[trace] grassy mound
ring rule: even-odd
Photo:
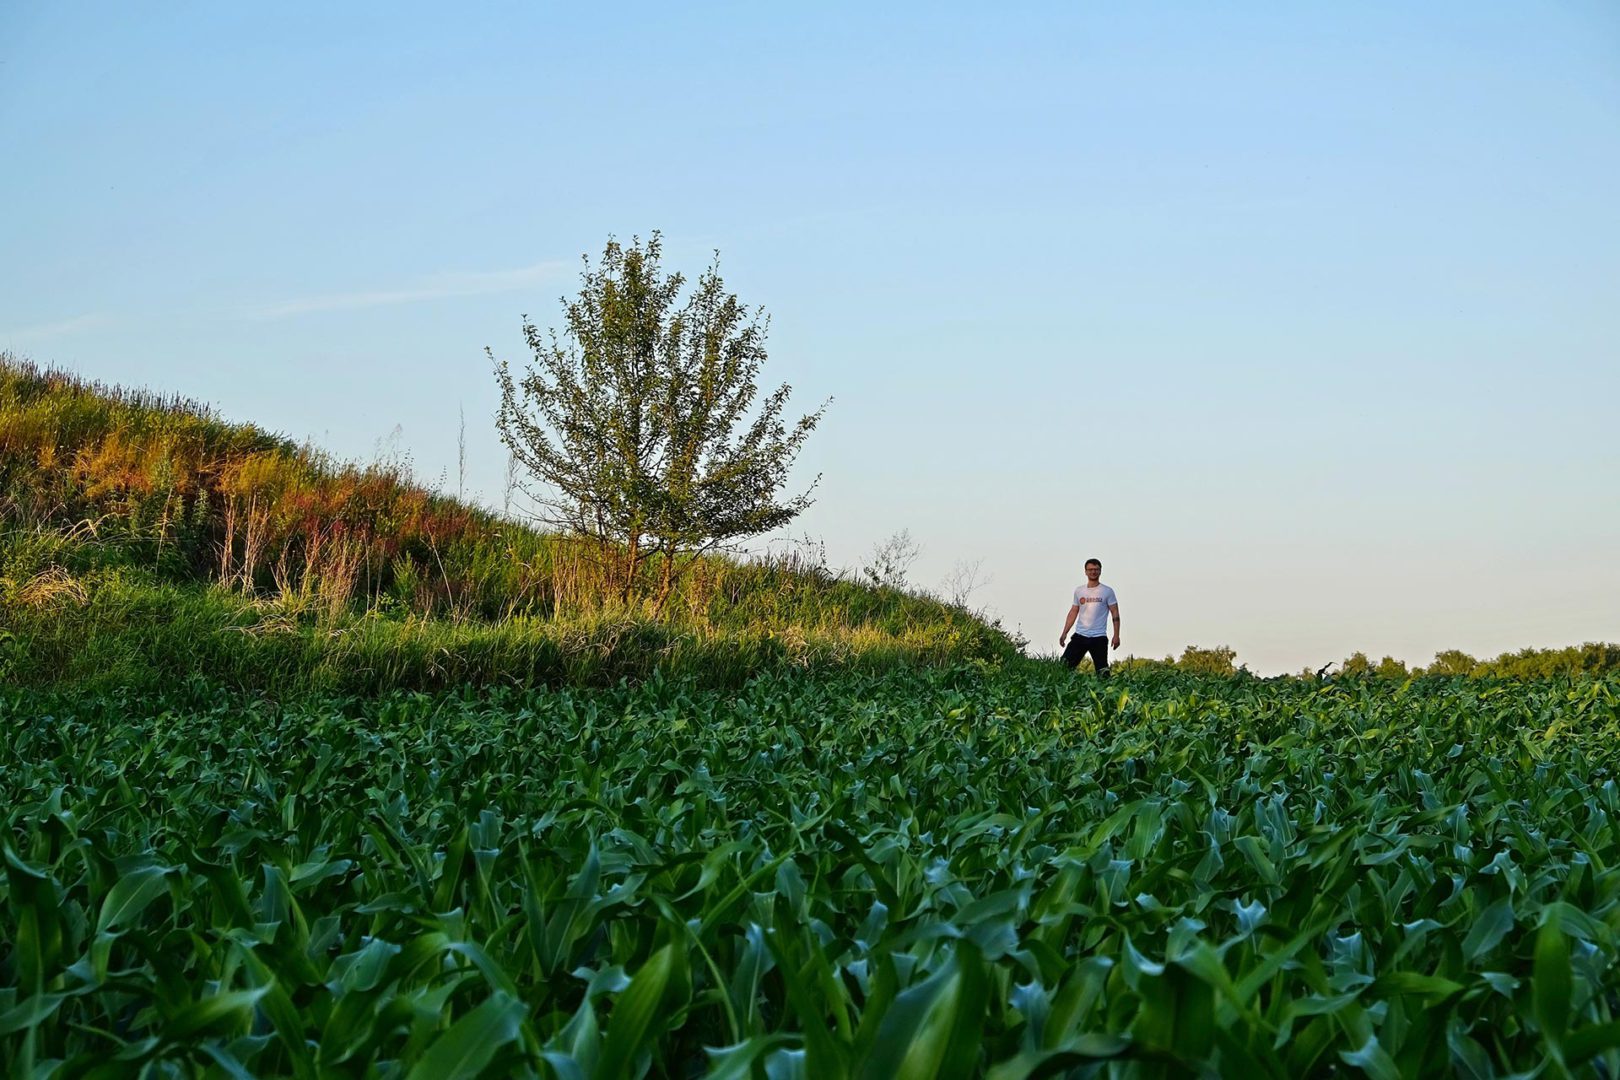
[[[428,490],[399,462],[351,465],[181,398],[103,386],[0,354],[0,678],[24,684],[156,688],[196,676],[247,689],[369,691],[476,683],[607,683],[663,669],[731,685],[766,667],[875,667],[900,662],[934,663],[1016,656],[1018,648],[998,627],[932,598],[864,586],[794,554],[764,562],[710,555],[685,561],[674,597],[660,613],[638,599],[651,583],[614,582],[599,550]]]

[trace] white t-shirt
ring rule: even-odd
[[[1080,607],[1073,630],[1081,636],[1092,637],[1105,636],[1110,607],[1117,603],[1115,594],[1111,587],[1101,584],[1095,587],[1083,585],[1076,588],[1073,597],[1073,604]]]

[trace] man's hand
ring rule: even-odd
[[[1060,632],[1058,640],[1060,647],[1066,646],[1067,634]]]
[[[1111,646],[1113,650],[1118,650],[1120,647],[1120,638],[1118,633],[1115,633],[1112,638]]]

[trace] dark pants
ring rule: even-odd
[[[1104,636],[1089,637],[1074,633],[1065,648],[1062,659],[1066,666],[1072,669],[1077,667],[1083,658],[1089,653],[1092,659],[1096,673],[1100,676],[1107,676],[1109,671],[1108,660],[1108,638]]]

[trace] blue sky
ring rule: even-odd
[[[836,399],[801,460],[801,482],[821,473],[818,502],[792,534],[822,539],[834,565],[858,566],[876,541],[905,528],[924,546],[913,577],[931,587],[959,560],[979,560],[991,581],[974,599],[1051,648],[1085,556],[1100,555],[1122,603],[1126,651],[1159,656],[1188,644],[1231,644],[1256,671],[1298,670],[1360,650],[1421,662],[1448,646],[1480,653],[1620,637],[1620,447],[1611,418],[1620,383],[1620,9],[1609,3],[1098,5],[691,6],[60,4],[14,0],[0,7],[0,348],[100,379],[177,391],[351,458],[406,452],[423,478],[455,488],[458,414],[466,415],[469,489],[499,503],[504,458],[491,421],[496,397],[482,348],[522,361],[521,315],[557,324],[558,300],[606,238],[663,230],[668,265],[695,273],[718,248],[728,286],[772,314],[770,376],[792,383],[801,406]]]

